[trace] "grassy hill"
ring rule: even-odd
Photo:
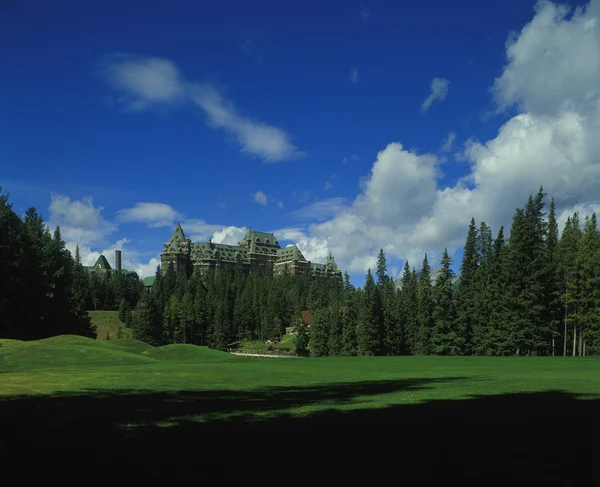
[[[593,357],[337,357],[296,360],[247,358],[191,345],[153,347],[129,338],[109,341],[67,335],[29,342],[0,339],[0,453],[6,462],[35,454],[41,464],[58,465],[67,448],[71,471],[106,467],[120,478],[147,476],[156,479],[194,479],[270,483],[319,481],[334,482],[393,480],[450,480],[493,475],[494,479],[566,480],[582,484],[597,455],[600,402],[600,358]]]
[[[118,311],[89,311],[88,313],[93,323],[96,327],[98,340],[114,340],[119,339],[132,338],[132,331],[126,327],[124,323],[119,320],[118,315]]]

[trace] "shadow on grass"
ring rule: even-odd
[[[422,480],[453,480],[471,477],[485,481],[554,480],[567,484],[600,480],[597,469],[600,399],[583,400],[560,391],[482,397],[460,400],[438,400],[420,404],[391,406],[386,408],[342,411],[338,408],[360,397],[423,389],[436,382],[466,380],[462,378],[446,378],[330,384],[310,387],[275,387],[249,391],[184,391],[176,393],[158,393],[150,391],[87,391],[83,394],[0,399],[0,456],[9,466],[25,461],[38,467],[68,464],[70,473],[104,470],[121,479],[180,479],[258,483],[338,483]],[[301,417],[293,415],[293,407],[325,404],[329,409]],[[200,416],[211,420],[199,421]]]

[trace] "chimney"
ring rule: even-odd
[[[115,250],[115,262],[116,270],[117,272],[121,272],[121,251],[119,250]]]

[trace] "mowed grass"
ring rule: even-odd
[[[98,340],[110,340],[132,338],[132,330],[126,327],[124,323],[119,320],[118,311],[89,311],[88,313],[91,319],[92,323],[96,328]]]
[[[285,477],[259,478],[261,483],[307,480],[309,464],[291,478],[285,462],[307,448],[313,459],[341,457],[354,468],[329,472],[321,481],[388,479],[398,462],[421,467],[406,477],[414,479],[453,478],[448,472],[468,472],[474,476],[493,473],[508,480],[518,472],[530,479],[562,478],[568,472],[570,481],[587,470],[570,468],[595,451],[600,406],[600,360],[595,357],[344,357],[296,359],[247,358],[192,345],[151,346],[132,339],[100,341],[74,336],[62,336],[30,342],[0,339],[0,447],[60,449],[78,445],[85,454],[78,465],[107,462],[112,466],[121,458],[153,468],[158,464],[176,465],[179,478],[195,478],[198,472],[193,465],[221,465],[207,477],[214,480],[244,480],[245,462],[254,476],[257,465],[268,464],[270,471],[281,466]],[[576,419],[579,429],[571,430],[565,426]],[[365,458],[379,466],[375,472]],[[462,470],[448,469],[459,464]]]
[[[193,345],[172,345],[154,347],[130,338],[112,341],[98,341],[78,336],[67,335],[34,341],[0,340],[0,370],[2,381],[0,395],[47,394],[88,390],[129,390],[170,392],[219,389],[250,390],[268,387],[317,387],[340,383],[349,384],[370,381],[420,380],[429,382],[426,387],[366,396],[358,395],[352,400],[336,406],[343,409],[379,407],[402,403],[414,403],[433,399],[466,398],[480,395],[522,392],[562,391],[582,396],[600,394],[600,360],[595,357],[576,358],[568,357],[338,357],[299,359],[295,360],[247,358]],[[328,404],[321,403],[297,409],[297,414],[328,407]]]

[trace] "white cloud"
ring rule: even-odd
[[[49,222],[52,227],[60,225],[62,239],[76,244],[85,245],[102,241],[117,230],[116,225],[105,219],[102,214],[104,207],[95,207],[93,203],[93,198],[87,197],[80,200],[71,200],[68,196],[60,194],[52,194],[49,209]]]
[[[585,9],[575,10],[571,17],[561,8],[545,1],[537,6],[533,20],[507,43],[508,63],[494,85],[494,93],[501,109],[516,103],[522,111],[502,125],[495,137],[485,142],[470,141],[465,146],[462,156],[469,164],[469,173],[453,186],[439,186],[439,159],[432,155],[422,155],[406,150],[399,144],[390,144],[378,154],[370,175],[364,180],[362,191],[350,205],[344,205],[330,218],[307,228],[304,249],[330,249],[343,269],[362,273],[373,264],[380,246],[385,243],[385,253],[392,259],[407,259],[418,268],[426,251],[435,267],[445,245],[451,253],[463,246],[470,217],[490,223],[495,233],[502,224],[508,234],[515,208],[523,205],[529,195],[543,185],[546,192],[555,198],[561,229],[568,214],[578,210],[584,215],[600,209],[600,108],[594,90],[600,83],[600,2],[594,1]]]
[[[295,242],[301,239],[307,238],[303,229],[299,227],[295,227],[293,228],[286,228],[275,230],[272,232],[279,241],[290,241]]]
[[[235,138],[244,153],[260,157],[266,162],[276,162],[299,158],[304,155],[291,141],[290,137],[283,129],[240,115],[231,101],[226,100],[214,86],[204,83],[196,83],[185,80],[173,62],[167,59],[157,58],[146,58],[129,55],[111,56],[103,65],[102,72],[107,81],[120,95],[116,100],[130,109],[141,110],[153,106],[171,104],[178,101],[190,101],[206,113],[208,126],[222,129]]]
[[[448,93],[449,81],[443,78],[434,78],[431,83],[431,92],[422,104],[421,108],[423,112],[427,111],[432,105],[436,101],[443,101],[446,97]]]
[[[356,68],[352,68],[349,75],[349,79],[352,84],[357,84],[358,82],[358,71]]]
[[[586,8],[578,8],[570,12],[568,7],[547,2],[538,3],[534,19],[517,35],[512,36],[507,43],[507,54],[508,62],[501,76],[496,79],[493,88],[499,108],[503,109],[516,103],[524,111],[544,115],[556,115],[562,111],[575,111],[579,113],[597,112],[600,93],[599,75],[600,71],[600,2],[594,0],[588,4]]]
[[[153,104],[172,102],[183,97],[185,90],[184,84],[176,67],[170,60],[152,57],[148,58],[126,55],[118,55],[109,58],[103,67],[103,73],[110,85],[115,89],[122,92],[124,96],[116,100],[134,109],[144,109]]]
[[[454,142],[456,138],[456,134],[454,131],[450,131],[444,140],[442,144],[442,146],[440,150],[443,152],[448,152],[452,149]]]
[[[212,241],[218,243],[229,245],[237,245],[239,241],[243,238],[246,233],[248,229],[245,227],[241,227],[229,226],[221,229],[213,234]]]
[[[290,213],[290,217],[297,220],[316,220],[320,221],[330,217],[336,214],[345,206],[346,200],[345,198],[335,197],[313,203]]]
[[[324,189],[327,190],[331,189],[332,185],[333,186],[331,182],[328,179],[324,184]]]
[[[196,84],[191,91],[191,98],[197,105],[203,109],[207,116],[209,125],[216,128],[222,128],[235,137],[240,145],[243,152],[257,156],[270,163],[301,158],[305,155],[293,145],[288,134],[283,130],[277,127],[249,119],[238,114],[236,109],[230,101],[225,100],[215,88],[206,84]]]
[[[169,205],[164,203],[144,202],[137,202],[133,208],[122,209],[116,212],[117,216],[117,221],[122,222],[140,222],[147,223],[151,228],[173,226],[177,220],[182,218],[182,215],[180,214]]]
[[[267,195],[263,192],[261,191],[257,191],[254,195],[254,201],[259,204],[265,206],[268,204],[268,199]]]
[[[345,165],[346,164],[352,161],[355,161],[360,159],[360,156],[356,153],[354,153],[350,155],[344,157],[342,161]]]

